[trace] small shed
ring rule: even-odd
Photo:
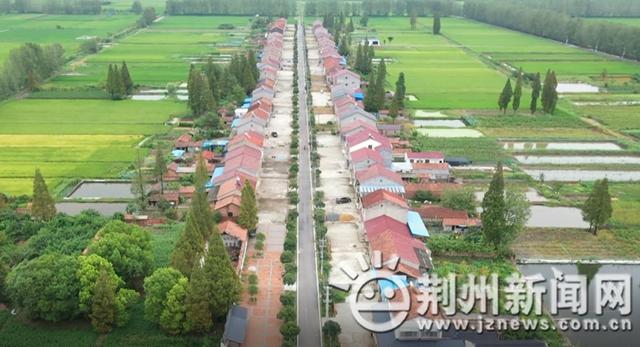
[[[471,165],[472,161],[465,157],[451,157],[447,156],[446,158],[445,156],[445,162],[452,166],[462,166]]]
[[[238,347],[243,345],[245,341],[248,318],[248,309],[234,304],[228,312],[224,331],[221,342],[221,345],[227,347]]]
[[[412,211],[407,211],[407,223],[409,227],[411,233],[414,237],[421,238],[425,238],[430,236],[428,231],[419,213]]]

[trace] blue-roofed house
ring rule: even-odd
[[[185,150],[175,149],[171,151],[171,152],[173,159],[174,160],[178,160],[182,159],[186,152]]]
[[[202,149],[206,150],[215,151],[217,147],[218,148],[224,151],[225,148],[229,142],[229,140],[227,139],[209,139],[211,140],[207,140],[203,141],[202,145]]]
[[[206,188],[212,188],[214,185],[214,180],[218,177],[223,175],[224,173],[224,166],[220,166],[215,168],[212,174],[210,181],[207,183]]]
[[[419,213],[414,211],[407,211],[407,222],[410,231],[413,237],[418,238],[426,238],[430,236],[428,231]]]

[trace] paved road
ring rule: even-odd
[[[298,208],[299,216],[298,235],[298,279],[297,283],[298,303],[298,321],[301,331],[298,337],[298,347],[318,347],[322,346],[321,333],[315,246],[315,238],[312,215],[312,192],[309,136],[306,81],[306,59],[304,29],[303,25],[299,24],[296,39],[298,43],[298,69],[300,142],[298,189],[300,201]]]

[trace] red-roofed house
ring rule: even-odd
[[[398,267],[396,271],[413,278],[419,278],[429,270],[432,266],[430,257],[430,253],[426,248],[423,242],[412,237],[407,225],[388,216],[380,216],[365,222],[365,230],[369,244],[370,252],[380,251],[384,260],[389,259],[394,256],[398,256],[400,260]]]
[[[348,137],[361,131],[362,130],[366,130],[372,132],[376,132],[375,126],[370,123],[360,120],[359,120],[346,124],[341,124],[341,128],[340,133],[343,141]]]
[[[429,182],[427,183],[406,183],[405,187],[406,193],[406,197],[410,199],[414,199],[416,192],[420,191],[424,191],[432,193],[436,197],[440,197],[445,190],[450,189],[458,189],[462,187],[462,184],[451,183]]]
[[[379,164],[376,164],[364,170],[359,171],[355,173],[355,181],[359,190],[361,186],[373,187],[371,188],[379,187],[380,189],[389,188],[396,188],[393,190],[404,192],[404,188],[402,178],[396,173]]]
[[[374,218],[385,215],[403,223],[407,223],[407,213],[409,207],[403,197],[394,193],[389,192],[385,190],[378,190],[374,192],[366,195],[362,199],[362,204],[363,220],[367,221]]]
[[[373,149],[363,148],[356,151],[349,153],[350,159],[349,161],[351,166],[354,171],[358,171],[363,170],[371,166],[376,164],[380,164],[384,165],[384,160],[380,153]]]
[[[245,156],[243,155],[249,156],[253,158],[257,161],[260,162],[262,158],[262,151],[251,146],[248,145],[236,146],[233,150],[227,152],[224,158],[223,162],[227,162],[234,158],[238,156]]]
[[[415,210],[420,214],[421,218],[425,219],[429,221],[441,221],[445,218],[462,218],[467,219],[468,215],[467,211],[461,210],[456,210],[440,206],[434,205],[425,205]]]
[[[412,173],[418,176],[427,176],[434,180],[438,180],[447,181],[450,176],[450,168],[448,163],[413,163],[412,165],[413,169]]]
[[[476,218],[444,218],[442,221],[442,226],[444,231],[463,232],[470,228],[477,227],[481,225],[481,221]]]
[[[384,165],[387,167],[391,167],[392,159],[392,148],[388,139],[375,131],[369,131],[365,129],[351,135],[345,139],[345,143],[348,154],[363,148],[375,149],[380,153],[384,160]]]
[[[338,86],[343,87],[350,93],[352,93],[356,90],[360,88],[361,79],[359,75],[347,69],[336,70],[332,75],[329,76],[330,83],[334,86]]]
[[[232,221],[227,220],[217,225],[227,252],[231,260],[236,263],[236,269],[239,274],[242,270],[248,242],[248,231]]]
[[[238,147],[245,145],[249,145],[257,149],[262,150],[264,142],[264,135],[260,133],[256,132],[249,131],[247,132],[241,133],[231,138],[227,146],[227,151],[231,151]]]
[[[234,219],[238,217],[240,212],[240,196],[236,195],[231,195],[223,199],[219,200],[218,199],[215,203],[214,209],[220,212],[223,218],[229,218]]]

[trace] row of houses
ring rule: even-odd
[[[282,59],[282,54],[284,42],[284,33],[286,25],[286,21],[283,17],[273,22],[263,41],[263,50],[259,53],[260,60],[258,63],[259,77],[258,82],[250,97],[246,98],[241,106],[235,110],[235,117],[231,124],[232,130],[239,134],[251,131],[259,133],[264,135],[271,116],[273,111],[273,102],[278,71],[288,64],[293,64],[290,61]]]
[[[393,164],[393,148],[391,140],[379,132],[376,126],[377,120],[375,116],[364,110],[361,99],[353,95],[360,93],[360,77],[343,66],[336,66],[333,62],[337,53],[335,41],[318,20],[313,26],[313,33],[318,43],[321,59],[331,91],[331,97],[341,140],[358,196],[358,203],[364,224],[364,230],[370,254],[380,251],[384,257],[398,256],[400,260],[396,272],[408,281],[418,279],[432,268],[430,252],[425,245],[428,232],[419,215],[410,209],[404,197],[404,182],[400,174],[392,170]]]
[[[331,92],[331,97],[343,147],[358,196],[358,202],[372,264],[381,263],[376,258],[380,253],[384,261],[395,255],[399,260],[395,272],[397,279],[393,282],[402,284],[405,288],[383,288],[383,283],[379,283],[380,291],[390,289],[397,293],[388,299],[381,295],[381,301],[391,305],[401,301],[406,303],[407,298],[398,292],[405,290],[409,295],[413,307],[404,321],[398,328],[384,333],[373,334],[377,346],[460,346],[545,346],[544,342],[530,340],[513,342],[500,340],[495,332],[480,334],[452,329],[421,329],[417,321],[422,318],[437,319],[445,318],[428,311],[424,317],[417,308],[420,295],[418,279],[433,269],[430,250],[425,246],[429,233],[424,223],[423,216],[439,218],[454,225],[461,223],[476,223],[465,212],[427,206],[414,212],[406,202],[407,186],[414,185],[437,185],[441,188],[456,184],[450,182],[449,167],[442,152],[413,152],[403,145],[401,140],[389,138],[384,134],[396,131],[396,127],[384,127],[380,130],[376,117],[363,109],[359,76],[345,68],[337,52],[335,42],[319,20],[313,24],[313,33],[319,45],[321,60]],[[377,323],[389,322],[392,313],[382,311],[373,313],[373,320]],[[394,151],[394,143],[403,149]]]

